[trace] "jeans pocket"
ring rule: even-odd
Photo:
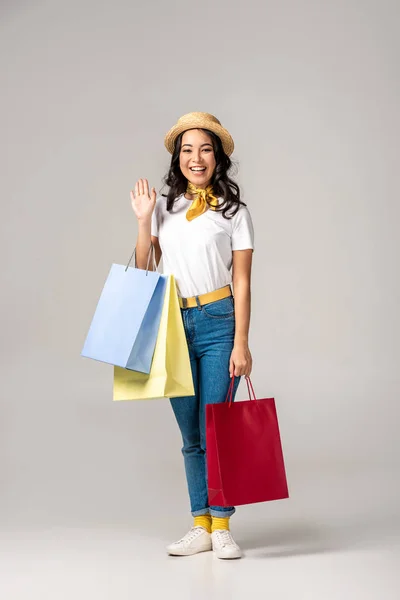
[[[215,301],[202,306],[202,310],[204,314],[208,317],[212,319],[229,319],[234,317],[234,303],[233,298],[231,295],[230,297]]]

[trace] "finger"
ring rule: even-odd
[[[143,181],[143,193],[148,196],[149,196],[149,188],[148,181],[149,180],[145,179]]]
[[[135,185],[135,196],[137,196],[139,192],[139,182],[137,181]]]
[[[234,374],[234,370],[235,370],[234,364],[232,359],[230,359],[229,369],[230,377],[231,379]]]
[[[144,191],[143,190],[143,180],[141,179],[139,179],[138,185],[139,195],[143,195]]]
[[[157,195],[156,190],[153,186],[151,193],[151,199],[154,204],[156,201],[156,197]]]

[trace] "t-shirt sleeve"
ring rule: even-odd
[[[254,249],[254,229],[250,213],[247,208],[248,207],[241,206],[239,210],[233,218],[232,231],[232,249],[233,251],[237,250]]]

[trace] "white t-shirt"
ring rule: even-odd
[[[162,196],[157,198],[155,209],[153,213],[151,234],[159,238],[163,259],[163,273],[174,275],[178,288],[179,296],[190,297],[210,292],[232,283],[232,251],[250,249],[254,249],[254,232],[251,217],[247,207],[241,206],[235,216],[229,219],[224,218],[221,213],[209,209],[204,213],[190,221],[186,220],[186,212],[190,208],[192,201],[185,198],[183,193],[175,202],[171,213],[167,211],[166,205],[167,199]]]

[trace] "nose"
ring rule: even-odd
[[[201,159],[201,154],[200,149],[196,149],[198,150],[193,150],[192,159],[195,164],[198,165],[202,162]]]

